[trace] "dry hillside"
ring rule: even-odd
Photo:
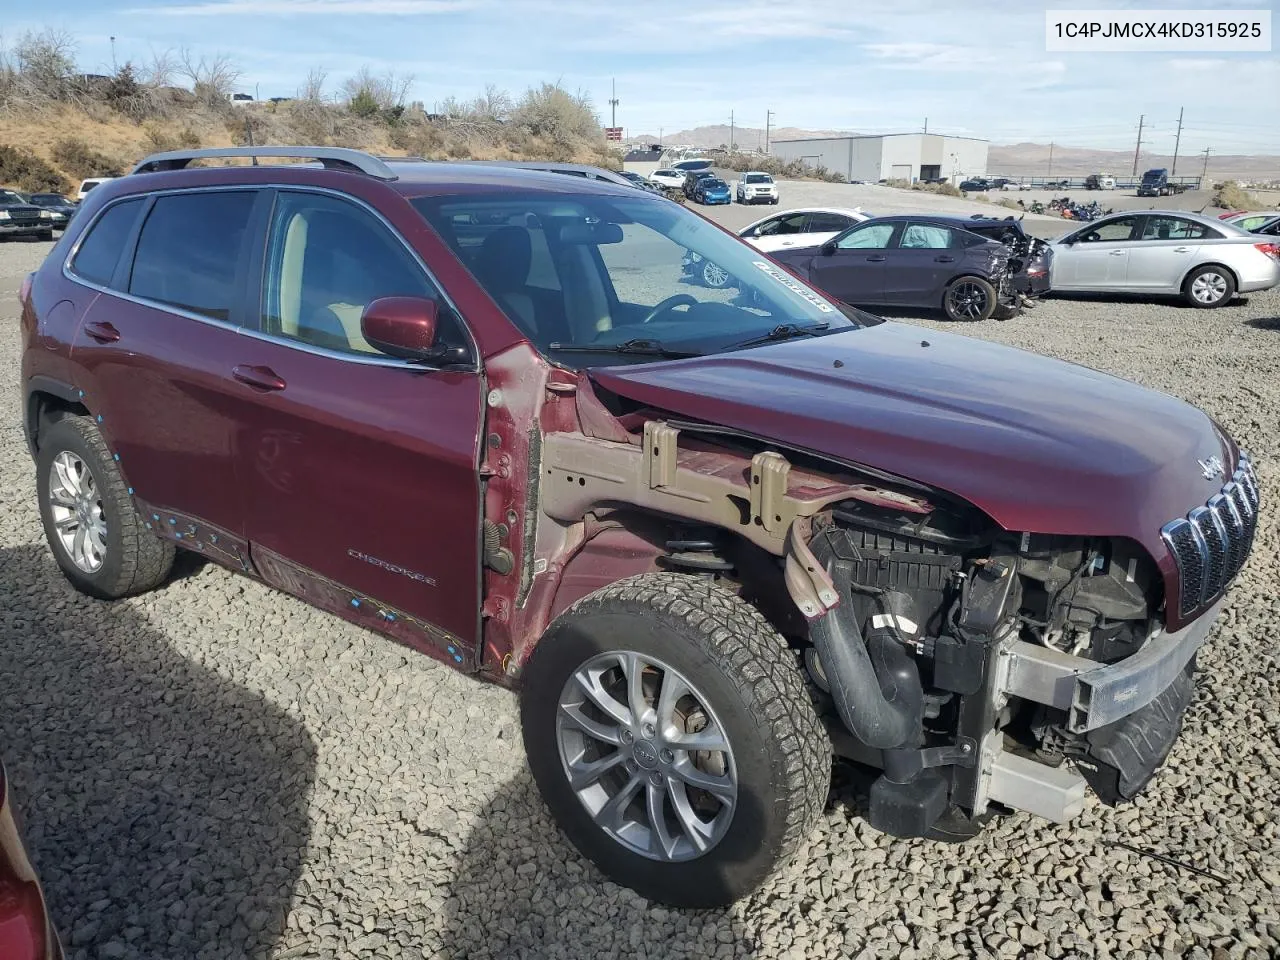
[[[0,184],[28,190],[66,191],[83,177],[122,174],[145,155],[161,150],[253,144],[287,145],[312,144],[360,148],[387,155],[414,155],[434,159],[540,159],[587,162],[620,169],[620,153],[608,145],[589,99],[547,82],[514,97],[492,86],[470,101],[448,100],[429,115],[420,104],[404,104],[410,81],[364,69],[331,94],[325,92],[323,73],[309,75],[295,98],[273,102],[231,103],[228,98],[240,73],[225,57],[193,61],[188,55],[159,54],[144,68],[125,63],[112,77],[78,73],[72,43],[64,33],[25,34],[12,49],[0,49]]]

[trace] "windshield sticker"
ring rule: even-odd
[[[834,313],[836,309],[815,293],[802,285],[799,281],[768,263],[761,261],[754,261],[753,264],[768,276],[824,313]]]

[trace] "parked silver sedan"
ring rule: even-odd
[[[1116,214],[1090,222],[1053,242],[1052,288],[1056,291],[1103,292],[1182,296],[1192,307],[1209,308],[1227,304],[1237,292],[1259,291],[1280,285],[1280,245],[1212,217],[1189,212],[1152,210]]]

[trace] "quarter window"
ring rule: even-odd
[[[136,249],[129,288],[131,294],[220,320],[228,320],[236,293],[235,278],[241,245],[256,195],[254,191],[236,192],[213,191],[209,192],[159,196],[142,229]]]
[[[108,208],[91,227],[81,243],[72,265],[73,271],[86,280],[104,286],[109,284],[115,272],[120,255],[142,206],[142,197],[118,203]]]
[[[261,320],[262,332],[333,350],[383,356],[361,333],[361,316],[368,303],[381,297],[400,296],[439,299],[439,293],[407,250],[381,223],[355,205],[332,197],[289,191],[279,193],[269,231]],[[446,330],[443,314],[438,339],[442,343],[458,341],[457,334]]]

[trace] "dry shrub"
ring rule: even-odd
[[[1262,206],[1261,202],[1249,192],[1243,189],[1234,181],[1226,181],[1218,186],[1213,199],[1213,205],[1226,210],[1250,210],[1257,209]]]
[[[0,145],[0,183],[25,191],[67,193],[72,186],[61,173],[46,161],[25,149],[6,145]]]
[[[71,136],[58,141],[52,146],[51,154],[53,161],[65,172],[78,179],[107,176],[120,176],[122,172],[120,164],[108,157],[94,150],[83,140]]]
[[[190,125],[179,128],[153,121],[143,126],[150,152],[164,152],[182,149],[196,149],[202,145],[202,138]]]

